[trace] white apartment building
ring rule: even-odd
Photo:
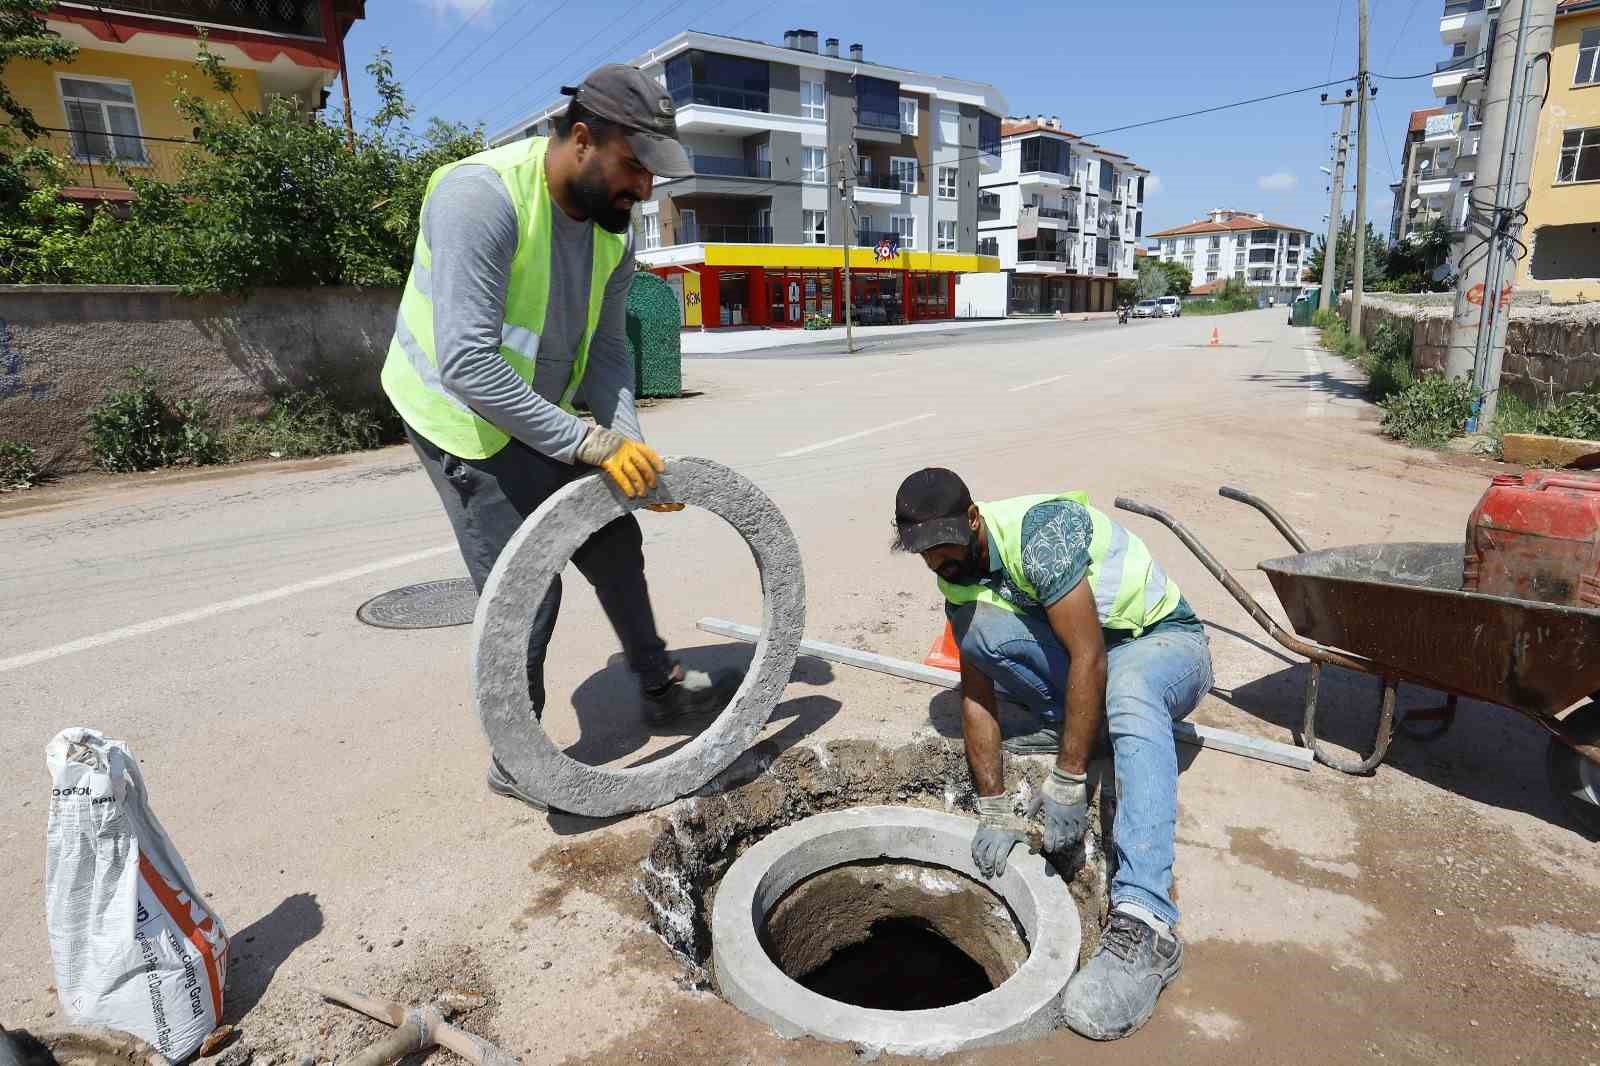
[[[963,275],[958,281],[956,303],[961,316],[996,317],[1004,315],[1110,311],[1114,308],[1116,280],[1133,276],[1136,243],[1142,234],[1146,170],[1123,155],[1096,145],[1062,129],[1059,117],[1008,118],[1002,125],[999,169],[979,175],[978,252],[999,257],[1001,271]]]
[[[1260,214],[1218,208],[1205,217],[1185,225],[1151,234],[1159,243],[1159,257],[1163,262],[1177,261],[1189,268],[1193,277],[1191,293],[1201,296],[1220,288],[1230,278],[1241,279],[1261,297],[1274,296],[1281,302],[1291,301],[1301,289],[1301,277],[1311,254],[1311,231],[1269,220]]]
[[[652,199],[639,205],[635,221],[637,260],[674,286],[688,327],[799,326],[818,315],[844,321],[843,244],[848,243],[853,316],[858,325],[954,318],[957,277],[972,271],[994,272],[999,263],[978,250],[979,174],[998,169],[1004,99],[993,85],[887,65],[854,43],[841,55],[840,40],[798,28],[787,33],[782,45],[693,31],[677,33],[631,61],[664,86],[674,102],[677,129],[696,171],[686,178],[656,179]],[[495,144],[548,133],[567,103],[562,98],[532,113],[492,138]],[[854,169],[848,202],[843,193],[850,168]]]
[[[1437,64],[1432,80],[1433,94],[1443,102],[1443,112],[1428,117],[1418,152],[1420,159],[1430,161],[1427,169],[1418,173],[1415,186],[1403,209],[1407,216],[1446,219],[1457,234],[1458,251],[1474,182],[1482,130],[1481,104],[1502,0],[1445,0],[1439,24],[1441,39],[1451,54]]]

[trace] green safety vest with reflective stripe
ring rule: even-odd
[[[1174,611],[1183,596],[1177,584],[1167,577],[1142,540],[1098,510],[1088,505],[1086,492],[1071,492],[1062,494],[1026,496],[977,505],[991,542],[1011,583],[1036,601],[1038,591],[1025,575],[1022,560],[1022,531],[1025,514],[1036,504],[1054,501],[1071,501],[1084,506],[1093,521],[1087,576],[1102,628],[1139,635]],[[1023,609],[985,586],[952,584],[939,577],[938,586],[950,604],[988,603],[1021,615]]]
[[[423,232],[419,231],[411,268],[381,378],[384,390],[403,419],[421,435],[445,451],[464,458],[486,459],[505,447],[510,436],[481,417],[442,384],[434,339],[431,288],[431,254]],[[518,244],[508,275],[499,355],[531,386],[550,292],[551,213],[558,209],[549,196],[545,172],[546,138],[532,138],[488,150],[437,169],[429,179],[422,211],[441,180],[458,165],[480,165],[492,168],[503,180],[517,215]],[[594,225],[593,264],[586,323],[559,406],[568,411],[586,370],[590,342],[597,328],[607,283],[626,252],[626,237]]]

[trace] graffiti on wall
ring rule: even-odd
[[[31,399],[40,399],[50,391],[50,385],[44,383],[25,386],[22,379],[24,361],[23,352],[16,344],[13,331],[6,320],[0,318],[0,401],[24,394]]]

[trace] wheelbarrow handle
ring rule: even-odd
[[[1305,553],[1311,550],[1305,541],[1277,510],[1259,498],[1241,489],[1224,486],[1217,491],[1222,497],[1249,505],[1263,514],[1285,538],[1297,553]]]

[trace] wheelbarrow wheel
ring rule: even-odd
[[[1547,747],[1547,776],[1552,791],[1571,819],[1591,836],[1600,837],[1600,767],[1552,736]],[[1561,722],[1563,727],[1582,743],[1600,743],[1600,700],[1579,708]]]

